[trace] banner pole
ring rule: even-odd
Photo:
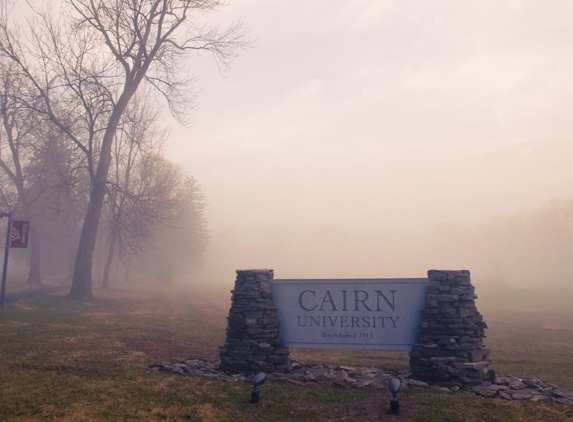
[[[4,301],[5,291],[6,279],[8,260],[9,251],[10,247],[11,229],[11,213],[0,213],[0,218],[8,217],[6,240],[4,260],[0,297],[0,308],[4,308]]]

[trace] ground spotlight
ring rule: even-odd
[[[256,374],[254,378],[253,379],[253,390],[251,394],[251,403],[258,403],[259,401],[259,391],[257,391],[257,387],[263,384],[267,379],[267,374],[263,372],[259,372],[261,373]]]
[[[397,394],[400,388],[401,384],[400,380],[397,378],[392,378],[389,384],[389,388],[392,394],[393,394],[393,398],[391,401],[390,413],[395,414],[399,413],[399,409],[400,407],[399,402],[396,398],[396,394]]]

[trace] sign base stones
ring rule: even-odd
[[[263,269],[238,270],[234,290],[232,290],[232,303],[229,312],[226,343],[220,349],[221,369],[226,372],[250,374],[263,371],[267,373],[278,372],[286,373],[292,370],[289,350],[284,344],[279,331],[279,322],[276,316],[276,307],[273,306],[270,282],[273,278],[274,274],[273,270]]]
[[[490,350],[483,345],[484,331],[487,327],[476,307],[474,287],[471,283],[469,270],[447,271],[429,270],[428,274],[429,280],[427,287],[426,305],[422,313],[422,319],[417,340],[410,353],[410,366],[413,377],[444,387],[458,387],[468,390],[480,385],[485,381],[493,381],[496,373],[488,368],[490,361],[488,357]]]

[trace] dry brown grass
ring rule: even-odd
[[[233,385],[193,378],[148,373],[145,368],[151,363],[193,355],[201,357],[216,357],[225,337],[226,318],[230,304],[230,287],[182,287],[151,285],[129,285],[107,291],[96,290],[97,301],[86,304],[77,304],[64,301],[61,294],[29,299],[12,304],[0,312],[0,353],[3,363],[0,367],[0,420],[18,421],[53,420],[65,421],[166,420],[227,421],[348,420],[359,421],[384,420],[390,392],[345,390],[329,386],[302,387],[282,384],[268,384],[262,387],[260,405],[250,405],[248,401],[250,389],[249,385]],[[530,306],[501,307],[486,300],[483,307],[478,305],[490,327],[487,342],[492,349],[493,367],[500,373],[536,376],[573,389],[573,369],[569,365],[573,356],[573,312],[568,309],[535,310]],[[409,421],[560,421],[573,419],[572,406],[484,399],[468,394],[443,394],[412,389],[400,394],[404,410],[392,420]],[[401,352],[297,349],[291,352],[296,359],[359,366],[379,366],[389,368],[405,368],[408,356]]]

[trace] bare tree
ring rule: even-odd
[[[52,124],[46,127],[55,129],[44,134],[44,138],[35,143],[37,151],[28,174],[31,192],[43,192],[34,203],[34,226],[40,234],[40,243],[42,247],[42,269],[71,280],[73,272],[73,263],[78,244],[81,225],[89,197],[89,177],[83,170],[85,157],[69,143],[61,141],[62,136]]]
[[[177,206],[179,199],[176,194],[182,179],[180,170],[161,155],[167,132],[159,127],[159,114],[143,101],[136,99],[126,111],[115,142],[112,164],[108,185],[107,206],[107,224],[109,231],[109,242],[102,283],[103,289],[108,287],[110,270],[117,245],[120,257],[124,258],[128,255],[137,255],[143,252],[152,240],[156,231],[170,220],[170,210]]]
[[[46,127],[34,112],[19,100],[25,95],[26,86],[28,81],[16,72],[12,63],[0,61],[0,170],[3,175],[0,185],[0,201],[7,210],[14,211],[17,217],[32,221],[29,240],[31,250],[29,272],[27,282],[33,284],[41,284],[40,267],[40,245],[39,234],[36,224],[36,218],[43,210],[38,205],[42,197],[50,187],[41,177],[47,176],[45,167],[46,159],[42,146],[54,140],[46,131]]]
[[[30,248],[28,284],[41,284],[42,233],[46,232],[47,226],[53,226],[56,219],[66,224],[74,209],[83,201],[87,200],[84,187],[84,195],[80,195],[81,176],[78,172],[78,158],[74,151],[61,142],[62,135],[55,127],[40,119],[38,115],[20,101],[27,81],[11,71],[9,67],[0,65],[0,202],[5,210],[13,211],[14,217],[31,221],[30,232]],[[70,238],[70,230],[56,232],[66,237]],[[53,234],[48,240],[54,242]]]
[[[112,159],[112,148],[121,119],[130,102],[142,84],[147,84],[163,97],[175,117],[184,122],[191,98],[190,86],[192,79],[183,66],[183,60],[201,51],[211,53],[221,68],[226,68],[238,50],[247,46],[246,32],[240,23],[223,30],[203,24],[204,15],[225,3],[221,0],[67,0],[57,18],[47,9],[34,9],[35,17],[29,27],[30,41],[26,44],[10,23],[7,7],[0,19],[0,54],[13,61],[30,81],[41,104],[29,104],[33,109],[49,118],[87,157],[86,164],[91,180],[91,190],[75,263],[72,284],[68,297],[80,301],[93,299],[91,271],[97,232],[106,192],[107,179]]]

